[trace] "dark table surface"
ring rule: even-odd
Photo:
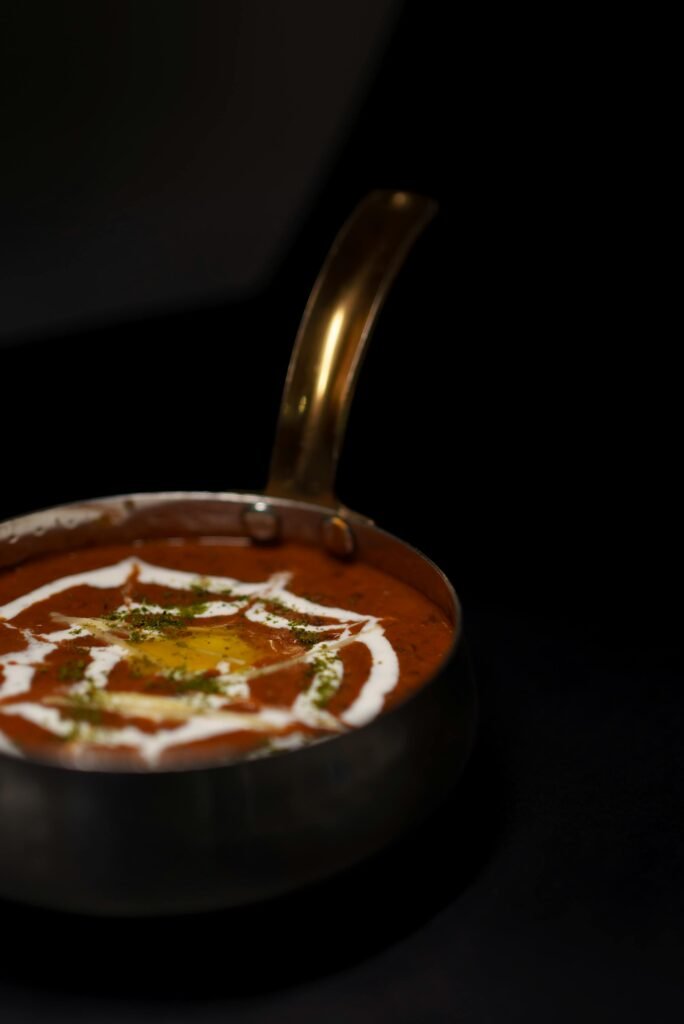
[[[436,1024],[461,1022],[680,1021],[684,1012],[682,973],[682,838],[681,829],[683,696],[675,650],[635,634],[633,642],[614,644],[593,627],[506,609],[471,607],[467,625],[480,687],[482,712],[479,743],[461,785],[441,811],[396,847],[347,875],[296,896],[260,908],[185,919],[145,922],[87,920],[2,904],[4,952],[0,958],[0,1019],[6,1024],[40,1021],[251,1022]]]

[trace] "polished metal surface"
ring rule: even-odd
[[[271,506],[266,501],[257,501],[250,504],[245,510],[242,518],[247,535],[255,541],[268,542],[274,541],[278,536],[280,528],[279,518]]]
[[[334,478],[361,361],[380,308],[413,243],[435,214],[438,206],[433,200],[405,192],[378,191],[370,194],[353,213],[340,232],[322,268],[304,312],[287,375],[276,434],[267,494],[306,500],[336,509],[339,504],[334,493]]]
[[[160,914],[236,905],[263,899],[327,876],[375,852],[429,812],[459,777],[473,741],[476,694],[461,634],[459,605],[452,588],[440,570],[409,545],[371,525],[362,523],[355,525],[358,556],[420,589],[443,609],[454,625],[454,645],[438,674],[409,700],[365,726],[304,749],[257,760],[151,772],[82,770],[0,754],[0,896],[51,907],[100,914]],[[177,493],[125,496],[54,509],[6,523],[0,546],[0,563],[9,566],[37,548],[42,553],[143,537],[206,535],[244,537],[243,514],[257,500],[255,495]],[[280,519],[283,539],[317,544],[330,510],[285,499],[270,499]]]
[[[297,541],[325,547],[339,557],[357,557],[420,590],[443,610],[455,628],[452,649],[437,673],[412,697],[365,726],[297,750],[261,759],[152,771],[83,769],[0,754],[0,896],[38,905],[97,914],[161,914],[232,906],[264,899],[332,874],[375,852],[431,811],[460,775],[473,743],[476,707],[474,682],[463,642],[459,602],[446,576],[416,549],[381,530],[365,517],[339,509],[333,491],[334,471],[360,355],[375,312],[406,247],[432,209],[427,200],[383,193],[351,222],[350,236],[365,226],[348,254],[350,274],[375,237],[384,256],[365,265],[374,269],[349,307],[358,312],[357,328],[339,331],[340,349],[323,330],[309,331],[319,312],[325,322],[326,274],[308,306],[287,384],[268,495],[194,492],[125,495],[58,507],[0,523],[0,570],[51,552],[146,538],[210,536],[257,542]],[[292,417],[291,398],[318,395],[310,420],[305,407]],[[395,227],[376,236],[366,230],[384,209]],[[345,293],[343,266],[332,252],[333,282]],[[400,225],[392,210],[409,211]]]
[[[353,531],[349,523],[341,515],[335,515],[323,520],[321,534],[322,542],[327,551],[341,558],[349,558],[354,552],[356,543]]]

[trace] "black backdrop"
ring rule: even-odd
[[[226,237],[212,238],[206,290],[215,293],[218,272],[232,300],[193,301],[165,267],[165,315],[126,313],[145,302],[128,281],[119,282],[122,311],[90,317],[108,325],[60,330],[15,324],[2,351],[2,424],[6,473],[0,508],[5,516],[60,501],[102,494],[164,488],[257,488],[263,484],[281,385],[297,323],[318,268],[337,228],[358,199],[375,186],[415,189],[438,198],[442,213],[416,250],[383,314],[361,382],[340,472],[340,491],[346,501],[445,561],[464,590],[489,599],[521,599],[633,632],[635,618],[658,630],[674,596],[660,589],[676,572],[680,510],[675,448],[679,425],[678,382],[668,369],[667,342],[653,276],[654,255],[641,244],[621,132],[635,127],[629,92],[606,113],[605,74],[586,51],[582,75],[566,75],[564,40],[553,25],[556,50],[520,46],[526,23],[464,14],[452,33],[438,5],[406,4],[399,17],[391,3],[377,3],[371,17],[350,6],[347,22],[371,33],[375,48],[352,50],[350,27],[322,40],[360,61],[347,111],[329,82],[324,84],[335,103],[337,138],[318,138],[317,111],[306,110],[305,126],[315,141],[293,167],[309,185],[305,200],[281,183],[269,144],[254,133],[252,163],[270,162],[264,192],[274,189],[280,208],[290,199],[300,215],[286,248],[271,215],[246,200],[263,251],[240,276],[240,241],[250,226],[230,222],[240,203],[216,209]],[[66,116],[57,100],[51,109],[45,96],[60,65],[49,35],[60,22],[32,36],[51,60],[28,89],[18,72],[23,52],[8,45],[15,69],[6,98],[17,145],[2,169],[7,224],[3,250],[9,269],[19,236],[24,285],[51,304],[46,272],[56,243],[35,227],[39,209],[53,234],[68,233],[59,217],[74,197],[56,187],[70,161],[88,180],[93,199],[74,213],[107,238],[109,206],[120,201],[144,248],[155,173],[167,190],[158,152],[141,148],[128,178],[146,182],[119,195],[106,174],[113,145],[131,145],[137,123],[96,124],[76,105],[71,135],[52,139]],[[168,88],[168,54],[184,26],[181,15],[135,20],[128,6],[118,4],[119,22],[105,66],[113,78],[127,59],[132,83],[154,95],[155,73]],[[221,200],[221,185],[208,174],[189,181],[168,171],[174,186],[174,214],[184,229],[196,213],[192,185]],[[210,4],[192,24],[194,61],[201,64],[203,32],[211,62],[230,61],[208,45],[217,24],[233,39],[223,5]],[[181,106],[176,151],[197,145],[204,97],[199,86],[186,102],[197,109],[198,126]],[[66,56],[88,50],[89,36],[101,43],[105,18],[73,20],[81,34]],[[17,201],[16,178],[33,170],[33,207]],[[165,30],[164,44],[140,54],[130,41]],[[38,130],[52,143],[53,164],[39,142],[26,143],[39,106]],[[178,250],[200,243],[172,224],[165,229]],[[93,51],[73,76],[83,86],[97,59]],[[252,101],[268,111],[278,80]],[[113,244],[101,271],[116,272],[120,255]],[[30,8],[10,4],[24,33]],[[204,89],[229,82],[197,70]],[[115,85],[94,80],[111,109]],[[268,38],[268,16],[248,27]],[[311,50],[321,25],[312,25],[303,43]],[[48,448],[31,430],[36,423],[50,434]],[[235,444],[233,423],[250,441]]]
[[[681,906],[680,616],[679,385],[670,360],[657,259],[644,233],[635,160],[647,136],[625,62],[599,45],[608,28],[546,23],[546,45],[539,49],[521,15],[459,13],[454,24],[438,6],[410,1],[399,14],[357,113],[340,122],[339,137],[279,260],[252,288],[225,300],[191,301],[170,312],[120,316],[101,326],[16,333],[2,351],[3,515],[91,495],[167,488],[258,489],[264,482],[280,390],[299,317],[324,253],[343,217],[373,187],[409,188],[437,197],[442,213],[416,248],[382,315],[359,386],[338,479],[344,501],[422,548],[449,572],[463,598],[483,691],[483,739],[466,800],[469,828],[485,832],[482,802],[498,805],[500,836],[475,862],[501,856],[508,867],[491,877],[481,910],[452,900],[448,864],[438,865],[434,893],[420,905],[420,922],[441,910],[429,944],[418,949],[414,975],[386,952],[414,926],[403,920],[372,948],[392,984],[405,972],[414,980],[400,1009],[354,975],[317,985],[295,1007],[344,1005],[361,1020],[571,1020],[619,1009],[623,1020],[639,1020],[658,1003],[658,1020],[675,1001]],[[457,964],[471,940],[481,959],[462,977]],[[408,862],[400,859],[382,868],[397,885]],[[508,894],[503,917],[492,916],[493,892]],[[425,984],[441,991],[418,1011]]]
[[[454,37],[436,6],[408,3],[395,26],[391,4],[379,4],[373,29],[376,49],[390,36],[383,58],[358,71],[365,102],[356,98],[312,172],[303,153],[299,166],[310,187],[288,245],[274,265],[253,256],[245,280],[239,277],[240,250],[224,208],[226,289],[232,300],[178,301],[184,284],[164,277],[166,314],[126,314],[142,298],[120,282],[123,311],[92,318],[105,326],[62,329],[13,325],[2,350],[2,426],[6,473],[0,503],[4,516],[90,495],[165,488],[258,488],[264,480],[280,388],[300,313],[328,244],[353,203],[373,187],[402,187],[437,197],[442,213],[414,253],[380,322],[361,383],[340,472],[340,491],[347,502],[420,545],[449,567],[463,590],[490,600],[523,600],[633,633],[635,620],[656,631],[677,621],[671,607],[680,546],[676,439],[679,431],[678,380],[668,369],[669,340],[653,273],[655,255],[643,245],[624,160],[622,129],[633,128],[629,93],[605,115],[600,69],[585,65],[582,78],[566,76],[561,43],[555,54],[508,49],[509,32],[519,45],[525,24],[463,16]],[[52,233],[60,231],[60,207],[73,201],[51,181],[51,165],[18,114],[33,114],[59,64],[55,54],[26,99],[16,76],[4,102],[12,108],[17,146],[3,165],[6,224],[3,251],[9,268],[13,240],[22,236],[23,288],[42,296],[54,245],[28,221],[42,207]],[[91,205],[77,211],[94,235],[117,197],[103,173],[111,151],[95,137],[88,160],[99,169]],[[32,209],[16,201],[16,177],[42,160]],[[175,184],[175,214],[183,225],[193,217],[195,197],[182,177]],[[257,210],[255,229],[269,258],[283,239]],[[131,204],[138,245],[145,245],[145,208]],[[64,178],[72,139],[52,140]],[[154,149],[136,171],[145,181],[158,170]],[[133,128],[124,121],[109,128],[122,147]],[[164,50],[125,57],[155,67]],[[82,115],[80,150],[86,150],[91,123]],[[216,289],[216,267],[210,265],[208,290]],[[220,196],[218,182],[195,181]],[[235,422],[249,443],[234,443]],[[29,9],[15,5],[25,30]],[[34,424],[48,432],[49,444],[34,433]],[[114,273],[120,253],[106,254]],[[211,255],[220,263],[221,236]]]

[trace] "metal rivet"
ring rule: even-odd
[[[246,508],[243,514],[243,524],[249,536],[259,542],[267,542],[275,540],[278,535],[280,525],[278,516],[266,502],[258,501]]]
[[[348,523],[339,515],[328,517],[322,524],[322,531],[323,543],[329,552],[339,557],[348,557],[353,553],[355,546],[354,535]]]

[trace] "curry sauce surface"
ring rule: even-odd
[[[76,765],[156,767],[215,759],[261,756],[276,750],[292,749],[360,726],[405,699],[434,673],[451,645],[454,630],[440,609],[414,588],[362,562],[341,562],[312,547],[287,543],[269,548],[205,538],[145,542],[80,550],[39,559],[0,574],[0,749],[9,754],[53,758]]]

